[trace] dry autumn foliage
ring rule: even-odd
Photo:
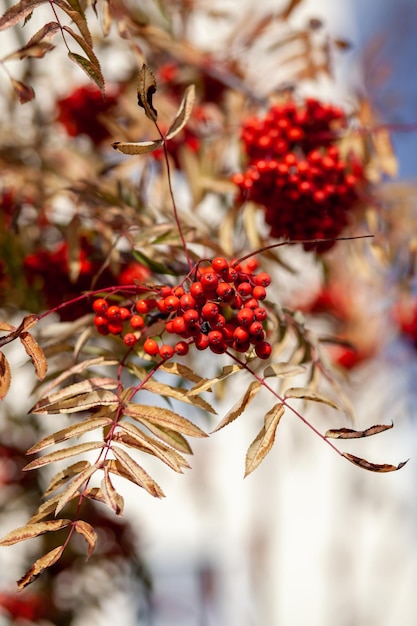
[[[372,110],[362,102],[347,113],[313,99],[306,101],[296,92],[301,82],[331,75],[331,59],[335,49],[344,49],[346,43],[318,35],[319,25],[314,19],[303,31],[290,27],[290,18],[300,2],[288,2],[282,13],[237,23],[227,36],[228,58],[198,47],[183,34],[196,3],[149,2],[141,13],[122,1],[89,3],[76,0],[20,0],[0,17],[0,30],[21,29],[40,5],[48,5],[54,21],[46,23],[26,42],[0,60],[21,103],[36,102],[37,74],[31,59],[42,59],[61,46],[101,92],[99,100],[87,87],[61,102],[60,123],[70,136],[85,135],[90,141],[62,150],[55,140],[57,120],[39,114],[39,126],[24,145],[26,154],[37,154],[36,168],[22,153],[21,139],[8,136],[0,155],[4,175],[3,206],[6,191],[14,194],[4,220],[16,242],[6,274],[25,272],[26,302],[6,279],[2,288],[12,307],[34,310],[18,327],[0,322],[0,397],[5,399],[13,379],[6,346],[18,339],[32,362],[38,382],[32,415],[70,415],[70,423],[35,442],[26,453],[38,455],[22,469],[27,472],[61,461],[29,522],[1,539],[2,546],[66,529],[65,539],[34,562],[17,584],[22,590],[61,558],[75,532],[85,538],[89,558],[98,538],[93,526],[82,518],[85,501],[99,502],[121,517],[124,499],[112,479],[123,478],[156,497],[164,496],[161,486],[145,470],[147,454],[179,473],[189,467],[190,439],[209,436],[196,422],[201,414],[217,414],[208,400],[233,377],[250,375],[250,382],[232,407],[212,429],[212,434],[239,418],[261,390],[268,392],[272,405],[265,410],[261,429],[247,449],[245,477],[255,470],[272,448],[280,421],[294,415],[343,458],[362,469],[388,473],[404,466],[374,463],[341,450],[332,441],[367,437],[389,430],[393,424],[379,424],[359,431],[349,427],[321,430],[303,415],[308,403],[319,403],[350,416],[350,407],[339,375],[326,350],[329,341],[343,345],[343,338],[321,338],[310,330],[302,313],[286,305],[269,283],[277,269],[294,274],[280,248],[295,243],[268,232],[268,198],[276,181],[289,192],[283,213],[311,193],[310,208],[327,203],[325,211],[299,219],[295,238],[324,266],[328,247],[371,246],[369,236],[376,234],[374,247],[384,248],[379,234],[364,227],[372,212],[370,184],[383,174],[394,175],[395,161],[386,129],[372,128]],[[97,115],[87,107],[97,106],[107,87],[99,59],[106,46],[130,48],[137,63],[116,87],[117,97]],[[279,70],[268,91],[259,90],[239,51],[261,42]],[[65,226],[57,221],[54,209],[64,197],[73,206]],[[7,64],[18,58],[28,65],[25,79],[13,78]],[[245,141],[255,147],[256,159],[241,153],[240,130],[246,124]],[[345,198],[346,222],[336,223],[332,212]],[[260,177],[264,176],[263,201],[250,195]],[[165,406],[142,403],[144,391],[164,400]],[[232,176],[241,168],[241,198]],[[216,16],[207,8],[207,19],[228,19],[227,11]],[[270,121],[271,110],[280,122],[279,133]],[[204,349],[207,355],[203,368],[198,353]],[[102,34],[97,32],[96,15],[100,15]],[[325,183],[320,167],[328,168]],[[186,188],[188,200],[178,200]],[[57,232],[61,249],[54,248]]]

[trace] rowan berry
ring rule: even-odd
[[[187,355],[189,351],[189,344],[183,341],[181,341],[176,343],[174,347],[174,351],[177,355],[182,356],[183,356]]]
[[[94,324],[97,328],[100,327],[107,327],[108,323],[108,319],[102,315],[96,315],[94,318]]]
[[[169,333],[175,333],[175,331],[173,325],[173,320],[167,320],[165,323],[165,330]]]
[[[196,299],[200,298],[205,295],[204,294],[204,290],[202,285],[200,281],[195,281],[190,287],[190,294]]]
[[[250,257],[246,262],[246,271],[247,269],[248,273],[252,273],[258,269],[258,264],[259,266],[258,260],[254,257]]]
[[[265,308],[261,307],[257,307],[254,311],[255,320],[261,322],[265,321],[267,317],[267,312]]]
[[[105,314],[108,310],[108,304],[106,300],[102,298],[98,298],[100,299],[95,300],[92,307],[94,312],[100,314]]]
[[[237,341],[235,342],[243,343],[249,340],[249,333],[247,329],[242,326],[237,326],[234,330],[233,334],[233,338]]]
[[[271,282],[271,278],[270,275],[265,272],[261,272],[261,273],[255,276],[254,279],[255,284],[259,286],[265,287],[269,286]]]
[[[238,285],[237,289],[237,293],[243,298],[245,298],[252,294],[252,285],[248,282],[243,282]]]
[[[131,313],[128,308],[124,307],[120,307],[120,317],[122,321],[126,321],[127,320],[131,317]]]
[[[109,334],[109,330],[107,325],[103,325],[101,326],[97,326],[96,328],[98,333],[104,336],[108,335]]]
[[[138,314],[134,314],[130,319],[130,323],[131,327],[135,330],[139,330],[143,328],[145,324],[144,318],[140,315]]]
[[[159,349],[159,356],[164,360],[169,360],[167,359],[173,358],[172,357],[174,353],[174,349],[171,345],[163,344]]]
[[[155,356],[158,354],[159,350],[158,344],[155,340],[151,338],[147,338],[144,343],[143,346],[145,353],[146,353],[151,356]]]
[[[251,309],[255,311],[258,307],[259,309],[259,304],[258,300],[254,297],[252,297],[245,302],[245,307],[249,309]]]
[[[123,324],[121,320],[118,321],[116,320],[108,323],[108,331],[112,334],[117,335],[121,333],[123,329]]]
[[[117,321],[121,320],[120,306],[114,305],[108,308],[106,316],[109,321]]]
[[[225,326],[226,322],[226,321],[225,317],[221,314],[220,313],[210,320],[210,324],[211,328],[216,329],[221,329]]]
[[[253,288],[253,295],[254,299],[259,300],[264,300],[266,297],[266,291],[264,287],[259,285],[258,285]]]
[[[221,331],[219,330],[212,330],[207,334],[210,345],[218,345],[223,344],[223,335]]]
[[[203,333],[199,333],[195,338],[194,343],[195,343],[195,347],[199,350],[204,350],[209,347],[209,343],[208,335],[207,335]]]
[[[135,308],[138,313],[143,314],[144,314],[148,313],[151,309],[149,305],[149,301],[147,300],[141,299],[143,300],[138,300],[135,305]]]
[[[216,292],[217,295],[220,300],[224,302],[229,302],[233,297],[235,293],[234,289],[229,283],[225,282],[220,282],[217,287]]]
[[[219,313],[219,309],[217,305],[213,302],[208,302],[202,307],[201,312],[202,316],[207,320],[210,320],[216,317]]]
[[[270,343],[263,341],[264,342],[258,343],[255,347],[255,352],[258,357],[262,359],[266,359],[270,356],[272,351],[272,347]]]
[[[188,309],[188,310],[184,312],[183,318],[185,323],[187,327],[191,326],[195,326],[198,323],[199,319],[199,314],[197,310],[193,309]]]
[[[137,341],[137,337],[132,333],[126,333],[126,334],[123,338],[123,342],[124,342],[126,346],[130,347],[134,346]]]
[[[225,258],[221,257],[217,257],[213,259],[212,263],[212,267],[215,272],[219,274],[223,274],[225,272],[229,269],[229,264],[227,260]]]
[[[174,295],[170,295],[164,299],[164,306],[166,311],[169,312],[177,311],[180,306],[180,298]]]
[[[226,347],[224,343],[215,344],[211,343],[209,346],[210,349],[213,353],[218,354],[222,354],[226,351]]]
[[[250,342],[248,341],[243,342],[239,342],[235,340],[232,345],[233,349],[237,351],[237,352],[244,353],[248,351],[250,347]]]
[[[263,337],[264,331],[262,324],[258,321],[255,321],[250,324],[248,330],[251,336],[252,335],[257,336],[262,335]]]
[[[243,326],[249,326],[254,320],[254,315],[253,310],[246,307],[242,307],[238,312],[236,316],[236,318],[239,324]]]
[[[172,321],[172,327],[174,332],[178,334],[184,333],[187,329],[187,326],[183,316],[176,316]]]
[[[165,298],[171,295],[172,295],[173,291],[172,287],[168,286],[163,286],[159,291],[161,298]]]
[[[202,285],[203,289],[205,293],[208,291],[213,290],[215,291],[218,285],[219,280],[218,276],[215,272],[209,271],[202,275],[200,281]]]
[[[180,306],[184,311],[190,309],[194,309],[197,303],[195,297],[189,293],[184,293],[180,298]]]

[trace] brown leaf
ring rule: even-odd
[[[100,66],[92,62],[88,59],[78,54],[72,52],[68,52],[68,57],[85,72],[90,79],[95,83],[102,93],[104,92],[105,85],[103,76],[101,70]]]
[[[293,387],[285,390],[285,398],[292,398],[303,399],[309,401],[313,401],[323,403],[336,409],[340,411],[340,407],[330,398],[320,393],[308,388],[297,387]]]
[[[145,154],[153,151],[159,148],[163,145],[163,140],[156,140],[154,141],[132,142],[115,142],[111,144],[114,149],[125,154],[132,155],[136,155]]]
[[[12,86],[21,104],[25,104],[35,98],[35,93],[32,87],[22,82],[12,78],[11,79]]]
[[[11,531],[0,540],[0,545],[5,546],[9,546],[24,540],[36,537],[45,533],[58,530],[71,524],[71,520],[67,519],[61,519],[57,520],[53,520],[29,524],[20,527]]]
[[[110,390],[118,387],[118,380],[107,377],[93,377],[73,384],[59,390],[59,391],[49,395],[43,394],[40,400],[33,408],[30,412],[33,412],[39,405],[40,407],[42,401],[52,403],[81,394],[96,390]],[[48,391],[51,387],[49,385]]]
[[[3,399],[7,394],[9,390],[11,382],[11,371],[9,363],[5,355],[0,351],[0,399]]]
[[[0,331],[12,332],[13,331],[17,328],[16,327],[6,322],[2,321],[0,323]]]
[[[111,508],[116,515],[122,515],[124,506],[124,502],[123,498],[115,489],[110,478],[108,465],[106,466],[104,472],[104,477],[101,483],[101,488],[100,490],[103,497],[103,501]]]
[[[74,496],[78,496],[79,492],[79,488],[90,479],[93,474],[98,470],[97,465],[91,465],[78,474],[62,493],[60,496],[55,509],[55,517],[59,513]]]
[[[155,435],[170,446],[177,450],[186,454],[192,454],[192,450],[189,444],[185,438],[179,433],[169,428],[162,427],[155,424],[146,419],[142,418],[140,420],[143,425],[147,428]]]
[[[92,38],[87,22],[84,12],[78,0],[54,0],[54,4],[58,6],[62,10],[70,17],[77,26],[85,41],[89,46],[93,47],[93,42]]]
[[[26,465],[23,469],[24,472],[32,469],[36,469],[50,463],[66,459],[72,456],[96,449],[101,448],[105,445],[101,440],[101,442],[95,441],[97,442],[88,442],[80,444],[67,448],[53,452],[38,458]]]
[[[92,408],[96,408],[100,406],[113,407],[118,406],[118,396],[109,390],[100,390],[79,394],[67,399],[61,400],[57,402],[50,402],[47,400],[41,400],[31,411],[36,414],[49,413],[72,413],[84,411]]]
[[[189,367],[181,363],[173,361],[167,361],[160,365],[159,369],[166,372],[170,374],[176,375],[187,380],[194,383],[198,383],[203,380],[204,380]]]
[[[371,436],[387,430],[393,428],[393,423],[386,425],[375,425],[368,428],[362,431],[355,430],[346,428],[335,429],[331,429],[326,432],[324,436],[327,438],[348,439],[357,438],[361,438]]]
[[[190,117],[195,100],[195,89],[194,85],[189,85],[185,92],[177,113],[175,118],[171,124],[165,136],[165,140],[170,140],[182,130],[186,124]]]
[[[84,360],[67,369],[51,381],[46,388],[44,388],[43,394],[44,396],[50,392],[54,388],[61,384],[65,380],[71,377],[75,374],[81,373],[93,366],[104,366],[117,365],[119,360],[102,356]],[[110,387],[102,387],[106,389]]]
[[[261,387],[261,383],[256,380],[251,382],[244,394],[226,414],[222,420],[212,432],[216,432],[232,422],[240,416],[255,396]]]
[[[147,65],[144,64],[139,72],[138,81],[137,93],[138,105],[144,109],[147,117],[155,122],[157,119],[157,112],[153,105],[153,96],[157,89],[157,85],[155,77],[153,73]]]
[[[216,415],[216,412],[210,404],[198,396],[188,396],[188,390],[180,387],[173,387],[159,381],[150,379],[144,384],[142,388],[159,395],[164,396],[197,406],[202,409]]]
[[[182,467],[190,467],[187,461],[179,453],[160,442],[150,437],[134,425],[126,422],[122,422],[117,425],[119,430],[114,436],[114,440],[136,448],[144,452],[146,452],[158,458],[176,472],[182,473]]]
[[[115,473],[123,477],[128,479],[143,488],[155,497],[164,497],[164,493],[159,486],[135,460],[127,453],[123,449],[116,446],[112,446],[112,450],[116,458],[116,462],[115,464],[110,461],[108,465],[110,472]]]
[[[28,332],[24,331],[25,332],[20,333],[19,338],[24,347],[26,352],[31,359],[34,366],[36,375],[39,380],[43,380],[47,372],[48,364],[42,349],[32,335]]]
[[[285,362],[281,362],[272,364],[265,368],[264,373],[263,372],[265,378],[270,377],[288,377],[306,373],[306,368],[303,366]]]
[[[77,520],[74,524],[75,531],[83,536],[86,541],[88,546],[87,555],[87,559],[90,557],[95,547],[97,539],[97,534],[94,529],[90,524],[86,522],[81,520]]]
[[[144,419],[158,425],[189,436],[198,437],[205,437],[208,435],[189,420],[170,410],[160,407],[144,405],[140,405],[130,402],[125,405],[124,413],[140,421]]]
[[[202,379],[188,391],[187,395],[190,397],[198,394],[204,391],[211,390],[211,388],[219,382],[238,372],[242,370],[241,365],[230,365],[223,367],[221,373],[217,376],[213,378],[209,379]]]
[[[64,546],[60,546],[55,548],[39,559],[33,564],[21,579],[17,583],[18,589],[20,591],[33,582],[43,573],[43,571],[57,562],[61,556],[64,550]]]
[[[394,471],[401,469],[409,460],[402,462],[397,466],[386,464],[378,464],[372,463],[362,458],[353,455],[348,453],[341,453],[344,457],[352,463],[364,469],[375,472],[382,473]]]
[[[80,461],[76,463],[59,472],[51,479],[47,488],[43,495],[45,497],[57,489],[61,487],[69,480],[84,470],[91,465],[89,461]]]
[[[85,421],[73,424],[44,438],[28,450],[26,454],[33,454],[42,450],[51,445],[53,445],[96,429],[111,424],[113,420],[108,417],[104,417],[94,418],[85,419]]]
[[[51,51],[56,47],[48,42],[40,42],[32,45],[27,44],[27,45],[9,54],[1,60],[5,61],[9,61],[14,59],[35,58],[43,58],[47,52]]]
[[[30,14],[33,10],[33,9],[42,4],[47,2],[47,0],[22,0],[16,4],[8,9],[3,15],[0,19],[0,30],[4,30],[13,26]]]
[[[276,430],[281,418],[285,411],[285,407],[282,403],[278,403],[265,415],[263,428],[260,431],[255,439],[251,444],[247,452],[245,466],[245,477],[257,468],[262,461],[271,449],[274,443]]]

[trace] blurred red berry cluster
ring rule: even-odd
[[[265,323],[267,319],[267,310],[260,304],[266,297],[266,287],[272,282],[267,272],[253,273],[257,267],[257,261],[252,259],[245,263],[229,263],[224,257],[216,257],[210,264],[197,270],[188,290],[181,285],[176,287],[166,286],[150,291],[148,298],[140,299],[130,307],[111,305],[103,298],[97,299],[93,305],[95,326],[100,334],[123,335],[124,344],[132,348],[142,335],[143,331],[149,329],[155,321],[155,315],[164,320],[166,333],[179,336],[181,340],[172,345],[168,343],[159,343],[155,338],[147,337],[142,345],[146,354],[167,360],[175,354],[182,356],[187,354],[191,343],[199,350],[209,349],[216,354],[223,354],[229,347],[244,354],[253,346],[258,357],[266,359],[271,355],[271,346],[266,340]]]
[[[239,202],[250,200],[264,207],[266,223],[270,226],[270,236],[296,241],[315,239],[331,239],[337,237],[347,225],[350,213],[358,203],[360,186],[364,181],[363,167],[352,154],[343,158],[336,143],[339,133],[347,124],[347,117],[341,109],[310,98],[300,105],[290,102],[273,105],[264,117],[252,117],[244,123],[241,134],[244,150],[248,159],[246,171],[233,175],[233,182],[239,187]],[[333,246],[334,241],[322,243],[303,243],[304,248],[322,252]]]
[[[53,250],[39,249],[35,252],[26,256],[24,260],[24,271],[28,284],[42,293],[46,306],[51,309],[80,296],[84,292],[93,289],[101,289],[116,285],[124,286],[147,280],[150,275],[149,269],[137,262],[123,263],[116,275],[109,267],[104,265],[104,258],[86,238],[82,238],[79,256],[79,272],[76,280],[72,281],[70,277],[69,256],[68,242],[59,243]],[[90,311],[90,307],[85,298],[60,308],[58,312],[62,320],[74,320]]]
[[[56,104],[58,111],[57,119],[64,127],[69,136],[74,137],[84,134],[88,136],[96,146],[109,137],[109,132],[103,120],[103,116],[108,113],[115,105],[117,101],[117,93],[108,93],[104,99],[99,89],[91,84],[79,87],[68,96],[58,100]]]

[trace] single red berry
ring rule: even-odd
[[[229,270],[222,275],[223,280],[227,282],[227,283],[231,283],[235,282],[238,278],[238,273],[236,269],[232,267],[229,267]]]
[[[203,333],[199,333],[195,338],[194,343],[195,341],[195,345],[198,350],[205,350],[209,345],[209,340],[207,335]]]
[[[234,325],[230,323],[226,323],[221,329],[225,343],[229,344],[233,342],[233,334],[235,329]]]
[[[165,323],[165,330],[169,333],[175,333],[176,331],[174,330],[173,321],[174,320],[167,320]]]
[[[185,356],[188,352],[189,351],[189,347],[187,343],[183,341],[181,341],[176,343],[174,347],[174,351],[177,355],[181,356]]]
[[[249,326],[248,330],[251,335],[258,336],[263,336],[264,334],[264,330],[262,325],[260,321],[255,321]]]
[[[207,320],[210,320],[214,318],[218,315],[219,311],[219,309],[217,305],[213,302],[208,302],[202,307],[201,312],[202,316]]]
[[[248,341],[242,342],[238,342],[235,340],[232,345],[233,349],[241,353],[245,353],[249,350],[250,346],[250,342]]]
[[[131,313],[129,309],[125,307],[120,307],[120,316],[122,321],[126,321],[127,320],[131,317]]]
[[[254,314],[253,310],[246,307],[243,307],[243,308],[239,310],[236,316],[236,318],[240,325],[245,326],[249,326],[254,320]]]
[[[224,302],[229,302],[233,297],[235,293],[233,288],[229,283],[225,282],[220,282],[217,287],[216,292],[217,295],[220,300]]]
[[[262,307],[257,307],[254,311],[255,320],[261,322],[265,321],[267,317],[267,310]]]
[[[180,304],[181,308],[185,311],[189,309],[194,309],[196,305],[196,300],[194,296],[190,293],[184,293],[180,298]]]
[[[258,343],[255,347],[255,352],[258,357],[262,359],[268,359],[272,351],[272,347],[270,343],[264,341],[260,343]]]
[[[258,285],[253,288],[253,297],[257,300],[264,300],[266,297],[266,291],[264,287],[262,286]]]
[[[108,307],[107,313],[107,317],[109,321],[119,321],[121,318],[120,307],[116,305],[115,305]]]
[[[156,356],[157,353],[158,355],[159,349],[158,344],[155,340],[151,338],[147,338],[144,343],[143,347],[145,352],[146,353],[151,356]]]
[[[257,269],[259,264],[257,259],[254,257],[250,257],[246,262],[246,269],[248,272],[249,273],[253,273]]]
[[[271,278],[269,274],[265,272],[261,272],[261,273],[257,275],[254,277],[254,281],[256,285],[264,287],[268,287],[271,283]]]
[[[119,321],[115,320],[117,321],[112,321],[108,323],[108,329],[111,334],[117,335],[121,333],[123,329],[123,324],[120,319]]]
[[[238,294],[243,298],[245,298],[251,295],[252,293],[252,285],[248,282],[243,282],[238,285],[237,290]]]
[[[131,327],[135,330],[139,330],[143,328],[145,326],[145,322],[143,317],[140,314],[136,314],[131,317],[130,322]]]
[[[159,349],[159,355],[162,359],[166,360],[171,359],[174,353],[174,349],[173,347],[169,345],[163,344]]]
[[[184,312],[183,318],[186,325],[187,326],[194,326],[198,323],[199,319],[199,314],[197,310],[193,309],[188,309],[188,310]]]
[[[98,298],[100,299],[95,300],[92,307],[94,312],[100,314],[105,314],[108,310],[108,304],[106,300],[102,298]]]
[[[219,312],[219,314],[214,317],[215,318],[210,319],[210,325],[212,329],[221,329],[225,326],[226,322],[226,321],[225,317],[221,314]]]
[[[190,290],[190,294],[196,299],[201,298],[201,296],[204,296],[204,290],[202,285],[200,281],[196,281],[191,285]]]
[[[174,287],[173,294],[179,298],[180,298],[184,295],[185,291],[183,287],[179,286],[175,288]]]
[[[202,285],[203,289],[205,293],[208,291],[212,290],[216,290],[219,280],[218,276],[215,272],[209,271],[204,273],[201,277],[200,281]]]
[[[171,295],[172,295],[173,291],[172,287],[168,286],[163,286],[160,290],[160,294],[161,298],[165,298]]]
[[[213,259],[212,263],[212,267],[215,272],[219,274],[222,274],[229,269],[229,264],[227,260],[223,257],[217,257]]]
[[[172,324],[173,332],[180,334],[186,331],[187,330],[187,326],[183,317],[184,316],[177,316],[172,320]]]
[[[209,341],[210,345],[218,345],[223,343],[223,335],[221,331],[217,330],[212,330],[207,334]]]
[[[109,330],[107,325],[103,326],[97,326],[97,332],[102,335],[105,336],[109,334]]]
[[[132,333],[126,333],[126,334],[123,338],[123,340],[126,346],[130,347],[134,346],[137,341],[137,337]]]
[[[157,300],[156,305],[159,311],[164,314],[166,314],[169,312],[166,310],[165,303],[165,298],[159,298],[161,299]]]
[[[102,327],[107,327],[108,323],[108,319],[102,315],[96,315],[94,318],[94,324],[97,328]]]
[[[164,299],[164,303],[165,309],[168,312],[177,311],[180,306],[180,298],[174,295],[170,295]]]
[[[147,300],[142,299],[137,301],[135,307],[137,312],[141,314],[145,314],[147,313],[151,310],[149,305],[149,301]]]
[[[223,354],[226,350],[226,345],[223,343],[215,344],[211,343],[209,347],[212,352],[216,354]]]
[[[258,308],[259,308],[259,303],[257,299],[253,297],[252,297],[245,302],[245,307],[254,310]]]
[[[238,343],[242,343],[248,341],[249,339],[249,333],[247,329],[242,326],[237,326],[234,331],[233,333],[233,337]]]

